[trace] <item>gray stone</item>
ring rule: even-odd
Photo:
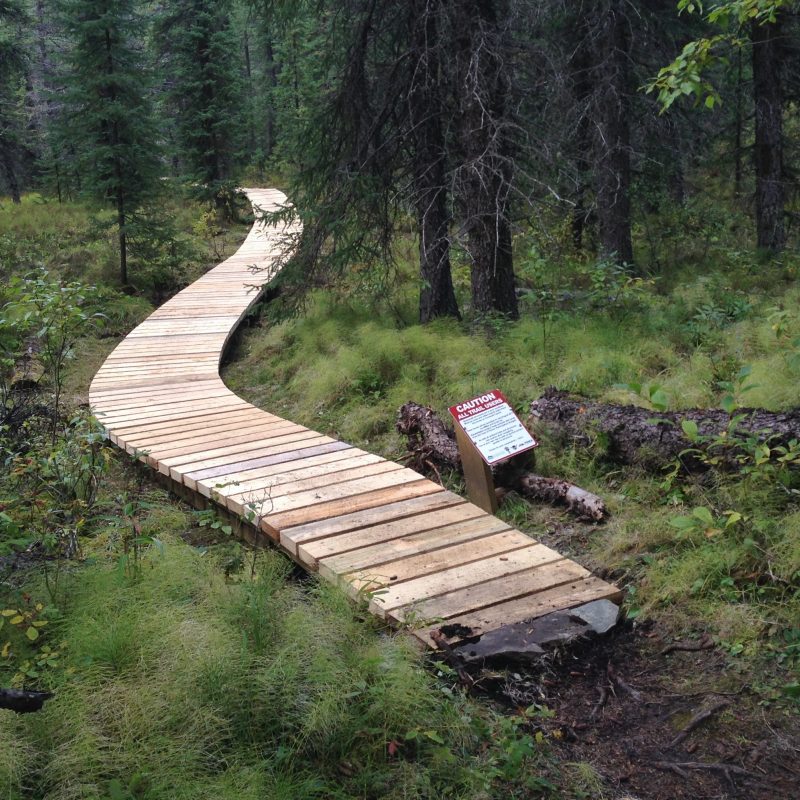
[[[607,633],[617,623],[620,613],[620,608],[614,603],[607,599],[603,599],[590,602],[571,610],[570,614],[581,619],[593,629],[596,634],[601,635]]]
[[[526,622],[507,625],[483,635],[478,640],[457,645],[454,649],[466,665],[502,661],[535,661],[546,653],[547,649],[572,643],[582,638],[605,634],[615,625],[619,617],[619,606],[607,600],[598,600],[570,609],[555,612]]]

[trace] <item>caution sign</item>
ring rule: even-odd
[[[523,425],[503,395],[499,390],[493,390],[480,396],[450,407],[450,413],[475,446],[486,463],[491,465],[522,452],[536,447],[538,443]]]

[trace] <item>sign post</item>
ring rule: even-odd
[[[456,436],[463,467],[467,491],[471,501],[489,513],[494,514],[498,508],[491,466],[520,453],[534,448],[538,444],[529,433],[499,390],[493,390],[468,401],[450,407],[450,412],[454,419]]]

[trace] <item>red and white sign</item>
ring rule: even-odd
[[[487,464],[491,465],[537,446],[538,442],[533,438],[516,415],[504,396],[499,390],[494,390],[449,408],[451,414],[473,443]]]

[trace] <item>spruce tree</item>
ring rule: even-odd
[[[19,43],[19,26],[25,18],[22,6],[19,0],[0,0],[0,169],[13,202],[18,205],[21,201],[18,165],[22,149],[24,122],[22,114],[25,58],[23,50]]]
[[[245,106],[242,75],[240,71],[240,44],[232,24],[233,4],[228,0],[175,0],[166,7],[158,26],[160,47],[169,77],[168,91],[175,120],[179,159],[186,177],[201,188],[202,194],[221,208],[228,199],[242,135],[246,128],[243,118]]]
[[[65,79],[64,110],[61,135],[75,146],[82,175],[82,188],[88,195],[115,207],[119,242],[119,275],[122,286],[128,283],[126,228],[131,214],[153,189],[157,167],[154,132],[137,41],[141,26],[132,0],[62,0],[60,5],[66,31],[72,39],[72,48],[68,56],[68,72]]]

